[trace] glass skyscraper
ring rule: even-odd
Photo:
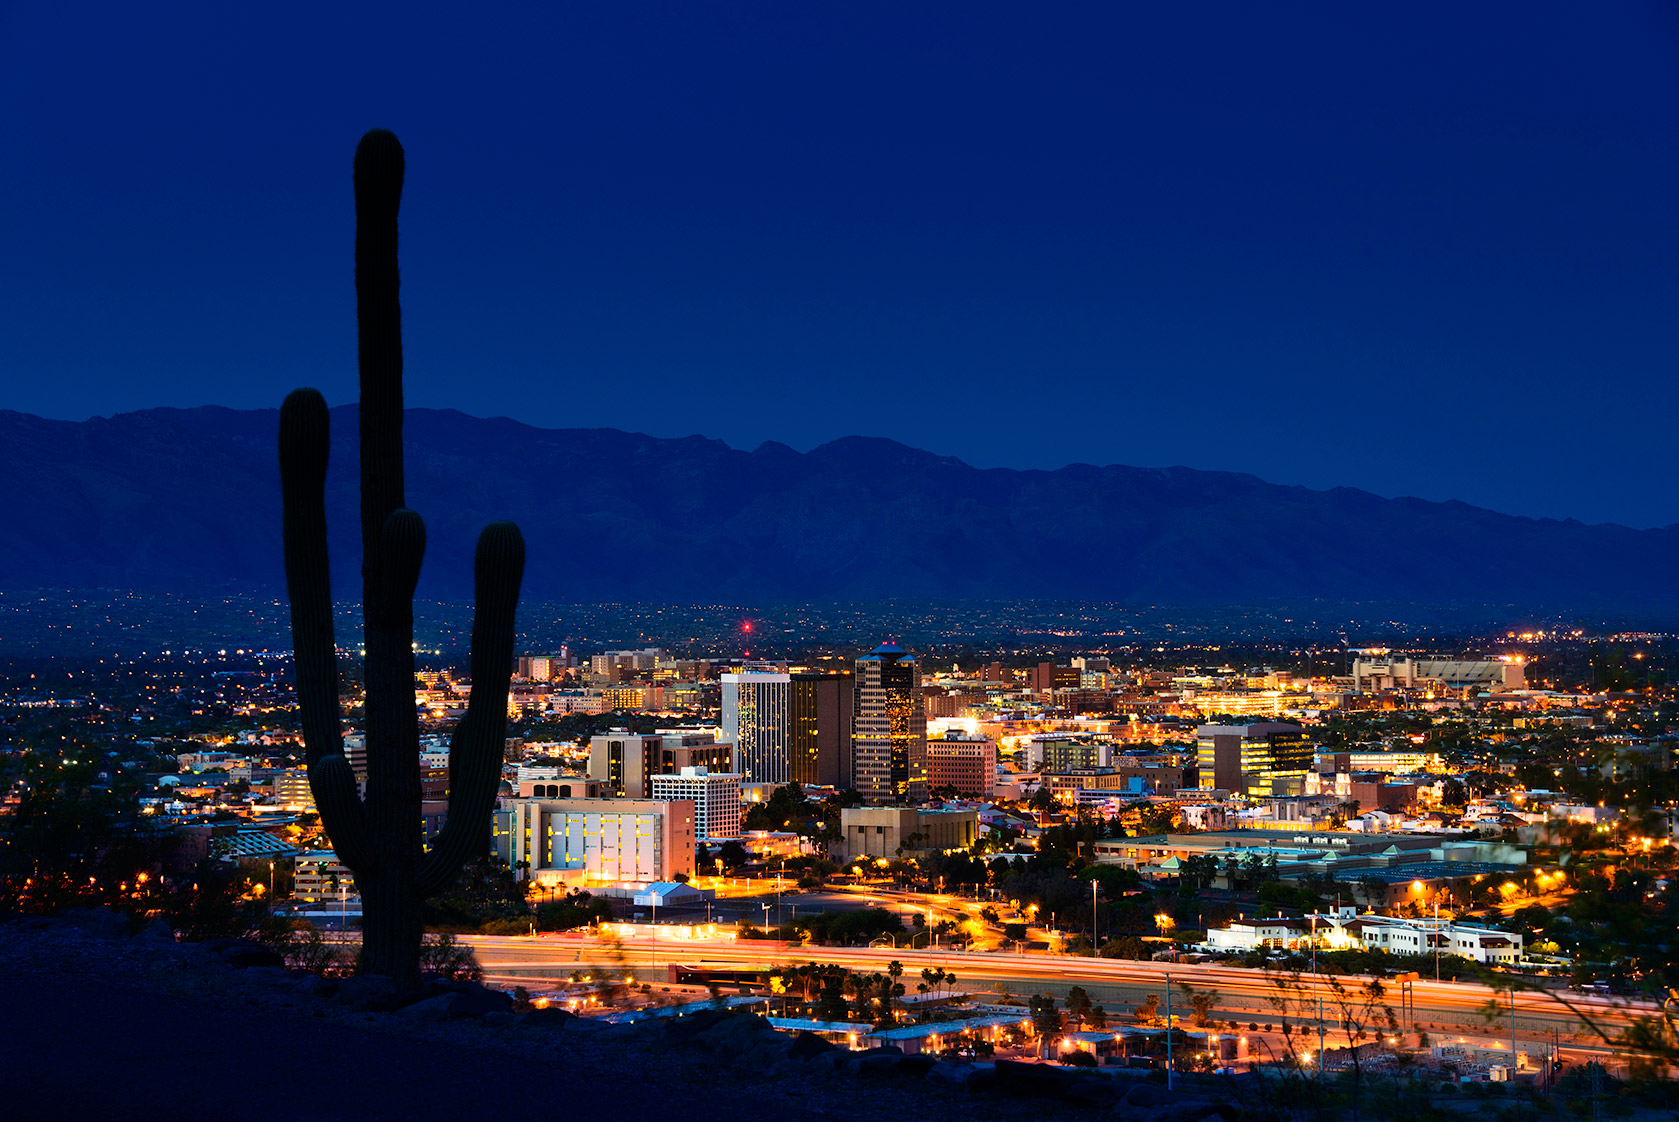
[[[852,759],[853,785],[870,803],[917,802],[926,798],[926,721],[924,701],[921,696],[919,665],[913,656],[889,641],[858,659],[855,665],[856,701]]]

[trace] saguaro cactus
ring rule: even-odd
[[[449,811],[445,827],[427,850],[422,843],[417,713],[414,694],[413,595],[426,542],[421,516],[404,507],[402,364],[396,223],[404,174],[404,151],[392,133],[376,129],[361,138],[354,164],[360,387],[361,500],[367,778],[365,801],[344,755],[326,535],[324,486],[329,449],[329,414],[322,394],[311,388],[290,393],[281,409],[279,446],[283,499],[285,569],[291,606],[297,683],[311,788],[326,831],[341,861],[352,870],[363,901],[363,971],[405,980],[417,979],[424,899],[445,887],[483,846],[500,778],[516,611],[525,553],[522,535],[512,522],[492,523],[481,532],[475,558],[476,611],[471,639],[471,692],[467,712],[452,738]]]

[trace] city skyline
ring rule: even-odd
[[[1679,1062],[1679,498],[1665,485],[1679,170],[1679,13],[1633,0],[1585,12],[1552,0],[1501,10],[1278,7],[761,6],[224,9],[195,0],[162,10],[0,12],[1,137],[15,174],[0,178],[0,475],[13,483],[0,553],[0,953],[22,1017],[0,1019],[22,1115],[472,1117],[507,1113],[510,1089],[557,1084],[587,1113],[776,1111],[791,1121],[1095,1111],[1184,1122],[1282,1116],[1305,1121],[1671,1114]],[[236,1056],[355,1055],[348,1078],[194,1079],[180,1024]]]

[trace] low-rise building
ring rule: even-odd
[[[1378,949],[1397,954],[1450,954],[1485,964],[1514,964],[1522,955],[1523,936],[1519,933],[1455,922],[1449,918],[1410,919],[1357,912],[1355,907],[1343,906],[1315,916],[1242,920],[1208,932],[1203,947],[1212,951],[1241,952],[1262,949],[1301,950],[1315,945],[1330,949]]]
[[[970,808],[963,809],[872,807],[854,807],[841,810],[842,859],[912,857],[938,850],[970,848],[979,838],[979,810]]]
[[[1436,952],[1470,959],[1483,964],[1513,965],[1522,955],[1523,937],[1521,933],[1456,923],[1449,919],[1407,919],[1364,914],[1351,919],[1333,920],[1326,938],[1330,945],[1347,945],[1405,954],[1428,954]]]
[[[290,810],[306,813],[315,812],[315,806],[307,772],[303,767],[276,772],[273,781],[275,801]]]
[[[679,873],[692,876],[694,869],[695,823],[693,802],[685,800],[662,801],[634,799],[531,799],[506,800],[494,816],[494,840],[498,854],[513,868],[518,879],[534,879],[544,883],[601,884],[623,881],[670,881]]]
[[[542,779],[529,779],[521,776],[518,786],[518,798],[570,799],[577,798],[595,799],[602,796],[602,783],[586,776],[557,773],[551,777]],[[520,769],[522,773],[527,769]]]
[[[306,851],[298,854],[294,862],[293,895],[298,902],[313,903],[347,901],[360,901],[351,870],[339,862],[334,851]]]
[[[1224,952],[1244,952],[1259,949],[1285,949],[1294,947],[1302,937],[1309,934],[1310,922],[1299,918],[1278,917],[1272,918],[1234,921],[1223,928],[1212,928],[1207,931],[1207,939],[1203,945],[1210,950]]]

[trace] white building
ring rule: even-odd
[[[1523,954],[1523,936],[1519,933],[1455,923],[1447,919],[1404,919],[1366,914],[1335,925],[1344,944],[1370,949],[1378,948],[1395,953],[1430,954],[1435,952],[1467,958],[1480,963],[1513,965]]]
[[[790,781],[789,747],[791,675],[785,673],[743,672],[722,675],[721,718],[724,739],[735,744],[733,770],[745,781],[783,785]]]
[[[703,767],[683,767],[679,773],[652,776],[652,791],[654,801],[687,800],[693,802],[696,835],[701,840],[736,838],[740,836],[742,812],[740,775],[733,773],[714,773]]]
[[[1352,673],[1354,691],[1381,691],[1397,689],[1415,689],[1421,686],[1437,686],[1449,688],[1477,688],[1495,690],[1517,690],[1525,688],[1524,665],[1518,660],[1458,661],[1360,658],[1353,661]]]
[[[1226,928],[1213,928],[1208,930],[1204,946],[1215,951],[1240,952],[1263,948],[1286,948],[1294,946],[1297,941],[1309,933],[1309,922],[1298,918],[1270,918],[1231,922]]]
[[[692,802],[631,799],[527,799],[507,800],[494,816],[494,840],[498,854],[515,870],[516,878],[568,884],[608,884],[624,881],[669,881],[678,873],[694,873],[694,808]]]
[[[1302,950],[1316,944],[1331,949],[1379,949],[1397,954],[1431,955],[1437,952],[1466,958],[1485,964],[1514,964],[1523,954],[1522,934],[1454,922],[1446,918],[1405,919],[1358,912],[1353,907],[1343,906],[1324,914],[1302,918],[1255,919],[1231,923],[1224,929],[1210,929],[1204,947],[1214,951],[1237,952],[1265,948]]]

